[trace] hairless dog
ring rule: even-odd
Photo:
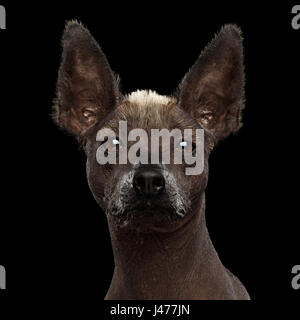
[[[239,280],[223,266],[210,239],[205,220],[205,191],[208,179],[208,162],[209,156],[216,143],[239,130],[241,126],[241,111],[244,106],[244,75],[242,38],[240,29],[234,25],[225,25],[202,52],[198,59],[183,79],[174,95],[170,96],[163,96],[151,91],[143,90],[124,95],[119,92],[118,78],[112,71],[103,52],[88,30],[76,21],[70,21],[66,25],[62,41],[63,50],[57,85],[57,94],[54,107],[53,116],[58,125],[77,138],[84,149],[87,157],[86,169],[89,186],[97,202],[106,215],[109,227],[114,255],[115,269],[112,282],[105,299],[159,300],[250,299],[246,290]],[[200,175],[187,175],[185,169],[190,165],[184,162],[179,164],[174,161],[145,164],[137,163],[109,163],[99,164],[96,155],[99,148],[105,143],[106,155],[111,153],[118,154],[122,147],[122,139],[118,135],[119,121],[126,121],[128,130],[139,128],[149,133],[152,129],[200,129],[204,131],[203,169]],[[193,136],[191,141],[184,141],[179,145],[187,153],[194,154],[196,146]],[[115,138],[99,141],[96,134],[103,129],[108,129],[115,133]]]

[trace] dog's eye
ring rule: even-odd
[[[118,139],[113,139],[112,141],[113,145],[119,145],[120,143]]]
[[[189,144],[185,141],[181,141],[183,142],[180,142],[180,146],[183,148],[187,146]]]
[[[118,137],[117,138],[113,138],[106,140],[108,141],[107,150],[109,152],[115,151],[121,149],[122,147],[122,145]]]
[[[184,141],[186,140],[182,141],[179,144],[179,146],[183,149],[189,151],[187,152],[192,152],[194,151],[196,147],[195,143],[194,143],[191,141]]]

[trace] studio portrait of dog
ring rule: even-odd
[[[173,96],[162,96],[151,90],[138,90],[129,94],[120,93],[118,82],[118,77],[113,73],[105,56],[97,42],[86,28],[78,21],[69,21],[66,25],[62,40],[63,49],[57,84],[57,95],[54,107],[53,116],[58,125],[69,133],[75,136],[85,151],[87,158],[86,172],[90,189],[96,201],[106,214],[110,232],[115,262],[115,269],[110,288],[106,296],[108,300],[161,300],[165,299],[216,300],[249,299],[249,295],[239,279],[223,266],[213,246],[206,226],[205,209],[205,191],[208,179],[208,160],[211,152],[216,144],[239,130],[242,124],[241,119],[244,102],[244,77],[243,48],[241,30],[235,25],[224,25],[219,32],[202,52],[198,59],[185,76]],[[113,141],[104,140],[108,145],[107,152],[113,151],[117,153],[122,146],[122,141],[118,135],[119,124],[122,120],[127,122],[128,130],[140,128],[148,132],[152,129],[204,129],[204,171],[198,175],[185,175],[186,163],[131,164],[99,164],[96,159],[97,148],[104,142],[97,141],[97,133],[100,129],[108,128],[117,134]],[[195,143],[192,137],[191,141],[181,143],[180,147],[190,153],[194,153]]]
[[[2,118],[3,203],[1,212],[0,249],[0,306],[3,296],[10,296],[15,308],[14,295],[24,297],[54,313],[67,314],[90,311],[104,319],[175,318],[202,319],[207,313],[213,318],[217,312],[222,316],[261,314],[262,309],[278,311],[274,301],[282,302],[285,314],[299,305],[300,284],[299,215],[297,207],[299,72],[300,38],[300,5],[296,3],[214,2],[120,2],[15,2],[2,0],[0,4],[0,52],[1,68],[0,87]]]

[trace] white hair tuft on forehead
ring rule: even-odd
[[[129,102],[141,105],[156,104],[165,105],[169,103],[172,99],[168,96],[160,95],[154,91],[148,90],[138,90],[136,91],[131,93],[126,97]]]

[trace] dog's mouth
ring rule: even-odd
[[[175,225],[185,217],[188,211],[183,206],[175,207],[167,199],[147,198],[144,199],[136,199],[136,201],[132,201],[130,205],[128,204],[119,205],[118,201],[114,202],[108,210],[107,213],[118,227],[123,229],[127,228],[142,232],[150,232],[157,231],[162,232],[167,231]]]
[[[180,223],[188,213],[190,205],[188,192],[180,192],[181,188],[178,187],[175,177],[169,171],[149,170],[147,168],[139,171],[132,171],[125,175],[120,180],[119,185],[114,188],[113,192],[107,194],[107,203],[106,212],[112,223],[122,228],[131,228],[141,230],[150,230],[159,229],[170,230],[171,226]],[[158,190],[158,185],[162,188]]]
[[[129,204],[123,203],[120,207],[120,201],[116,201],[109,207],[108,213],[114,216],[122,216],[130,214],[136,214],[140,216],[151,216],[157,214],[163,215],[163,214],[167,215],[171,214],[183,218],[186,214],[186,209],[182,205],[177,207],[176,207],[170,203],[169,199],[162,198],[148,197],[149,198],[138,199],[132,200]]]

